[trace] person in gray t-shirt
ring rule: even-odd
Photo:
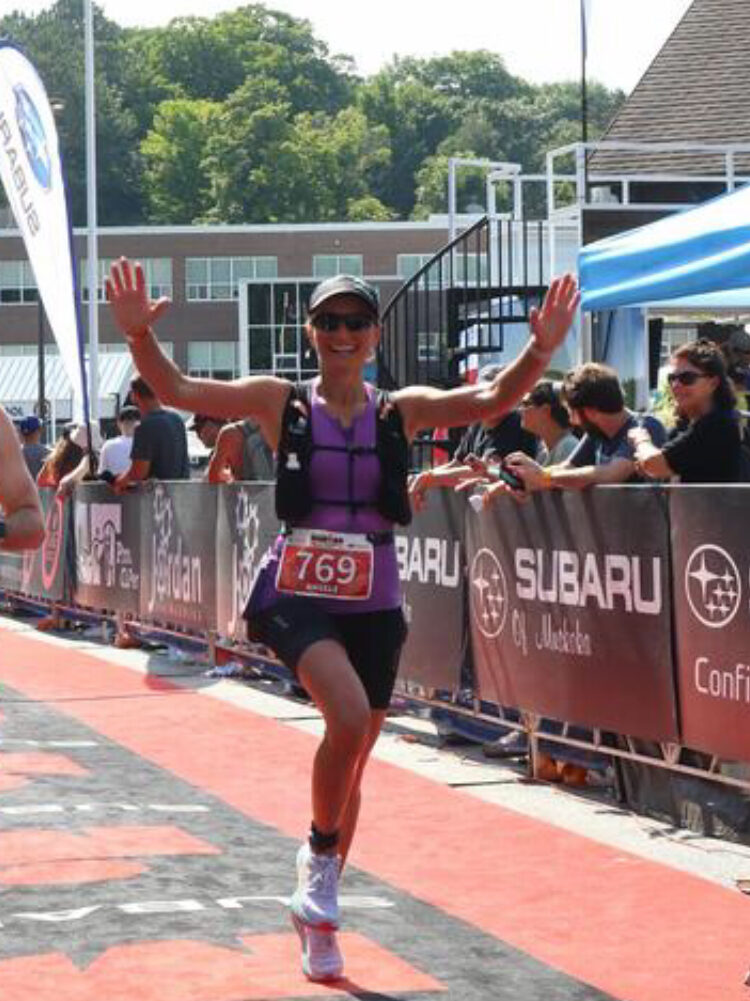
[[[561,400],[561,392],[562,384],[546,379],[538,382],[522,399],[519,405],[522,427],[539,439],[539,445],[535,461],[541,466],[551,466],[565,461],[578,445],[578,439],[571,431],[569,415]]]

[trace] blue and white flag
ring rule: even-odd
[[[77,288],[71,233],[56,125],[44,86],[35,68],[16,46],[0,39],[0,179],[24,242],[42,301],[73,391],[73,415],[76,420],[89,419],[83,344],[79,319]]]

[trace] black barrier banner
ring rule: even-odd
[[[82,484],[76,491],[73,524],[75,544],[75,600],[82,605],[136,616],[139,612],[141,575],[140,558],[141,539],[140,526],[141,496],[135,492],[119,496],[105,483]]]
[[[237,640],[246,640],[246,624],[242,615],[263,556],[278,532],[279,524],[275,516],[273,484],[238,484],[221,486],[218,497],[217,552],[217,630],[220,635]]]
[[[459,688],[461,669],[466,647],[465,570],[463,531],[465,499],[449,490],[434,490],[427,495],[427,507],[416,516],[409,527],[398,531],[395,541],[400,575],[404,592],[404,611],[409,627],[409,634],[402,653],[399,678],[431,687],[455,690]]]
[[[480,698],[564,720],[656,740],[678,740],[670,628],[669,539],[666,499],[655,487],[625,487],[616,489],[598,488],[578,494],[559,492],[533,497],[523,505],[505,497],[478,515],[467,508],[467,555],[471,637]]]
[[[669,493],[672,533],[675,643],[677,652],[682,739],[684,745],[735,760],[750,761],[750,552],[747,539],[747,515],[750,504],[750,486],[681,487]]]
[[[42,545],[39,549],[24,554],[20,591],[30,596],[51,601],[69,600],[71,589],[72,547],[72,534],[70,530],[70,517],[71,501],[62,501],[51,488],[39,490],[45,526],[45,537]]]
[[[141,574],[140,617],[143,621],[168,626],[181,626],[196,630],[216,629],[216,542],[217,488],[201,482],[148,482],[141,490]]]

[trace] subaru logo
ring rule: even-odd
[[[39,185],[46,190],[50,190],[52,183],[52,167],[43,124],[37,109],[29,95],[23,86],[18,85],[13,88],[16,101],[16,118],[26,155],[32,171]]]
[[[490,639],[497,637],[503,628],[507,614],[508,602],[508,591],[504,572],[497,558],[492,551],[486,548],[480,548],[472,561],[470,573],[470,602],[474,619],[482,635]]]
[[[685,588],[687,600],[694,615],[702,624],[710,628],[721,628],[727,625],[735,616],[740,606],[741,598],[741,582],[738,568],[729,554],[719,546],[706,544],[695,549],[688,560],[685,571]]]

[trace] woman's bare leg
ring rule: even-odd
[[[364,771],[371,752],[377,740],[387,715],[387,710],[371,710],[369,730],[366,743],[360,756],[356,772],[347,803],[339,825],[339,852],[342,870],[346,862],[356,829],[361,803],[361,787]]]
[[[366,693],[342,646],[334,640],[321,640],[310,646],[301,657],[297,667],[298,677],[323,715],[325,723],[325,733],[316,753],[312,777],[312,821],[319,832],[329,834],[339,831],[357,778],[360,763],[370,738],[371,712]],[[337,846],[329,849],[329,854],[338,854],[341,849]]]

